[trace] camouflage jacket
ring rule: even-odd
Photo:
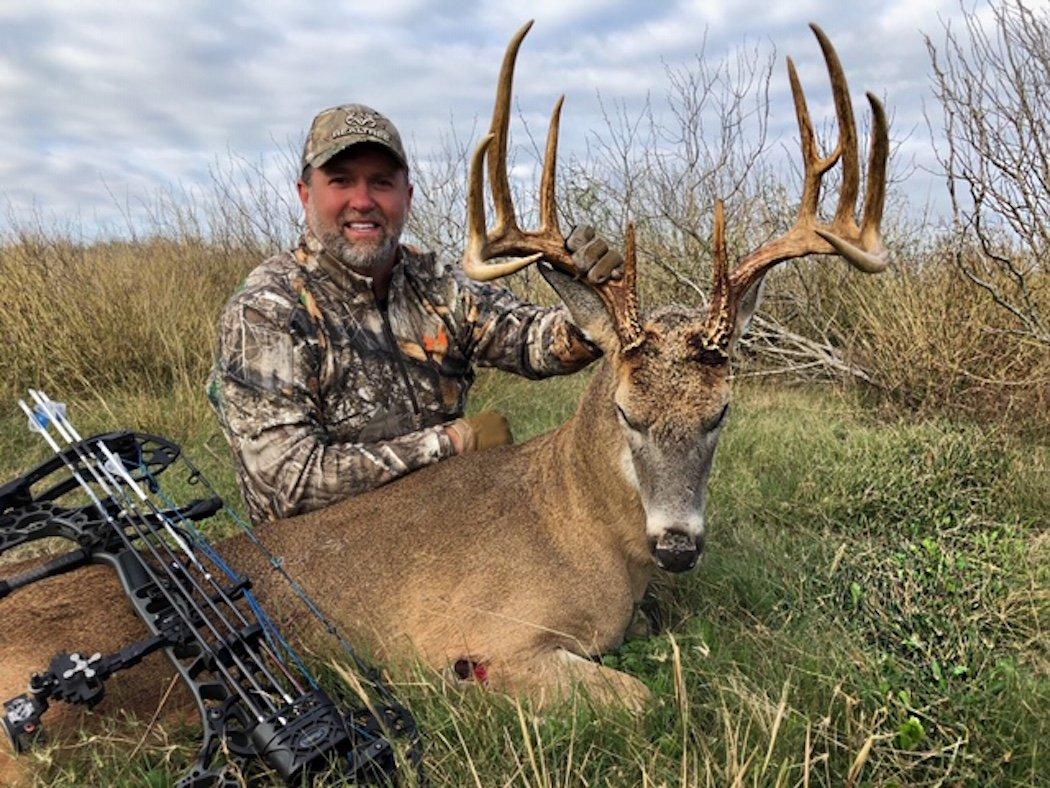
[[[569,320],[565,308],[543,308],[524,303],[507,290],[467,281],[458,270],[410,246],[400,246],[386,304],[376,303],[369,278],[359,276],[326,255],[314,238],[305,238],[299,248],[274,256],[254,270],[220,315],[218,355],[208,383],[208,393],[238,462],[239,481],[253,522],[301,514],[376,487],[455,453],[442,425],[462,416],[475,362],[534,378],[569,373],[584,366],[601,354]]]

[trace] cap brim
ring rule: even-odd
[[[351,148],[359,145],[368,144],[378,147],[388,153],[404,168],[408,170],[408,164],[404,157],[393,147],[371,136],[358,136],[348,135],[340,139],[339,144],[316,155],[309,160],[305,164],[314,168],[322,167],[333,158]]]

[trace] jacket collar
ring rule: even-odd
[[[310,230],[306,229],[300,239],[300,243],[295,253],[300,264],[305,268],[327,276],[341,290],[350,295],[372,292],[373,278],[359,274],[329,253],[321,242]],[[401,278],[405,248],[399,245],[394,265],[391,285]]]

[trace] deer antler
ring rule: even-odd
[[[873,123],[864,206],[860,226],[856,223],[855,208],[860,182],[857,136],[851,100],[842,66],[830,40],[816,24],[810,24],[822,50],[831,82],[839,130],[838,142],[834,151],[826,157],[820,156],[805,97],[793,61],[788,57],[788,71],[800,133],[804,170],[804,181],[798,217],[793,227],[786,233],[749,254],[730,274],[725,259],[724,235],[725,225],[721,203],[717,204],[714,230],[716,253],[713,296],[705,330],[712,347],[727,355],[738,308],[743,296],[774,264],[815,253],[839,255],[864,273],[879,273],[887,267],[889,260],[881,239],[880,224],[885,200],[886,168],[889,148],[887,119],[880,101],[870,92],[866,94],[872,109]],[[822,176],[841,159],[843,171],[836,213],[830,223],[821,223],[817,217]]]
[[[501,67],[490,131],[480,142],[472,157],[467,198],[468,239],[462,262],[465,272],[476,281],[488,281],[512,274],[542,259],[565,273],[579,277],[556,220],[555,173],[560,114],[565,96],[559,98],[553,110],[547,140],[540,187],[540,227],[536,230],[522,230],[517,223],[507,172],[507,146],[513,76],[518,50],[534,21],[528,21],[514,36],[508,46]],[[637,345],[642,337],[635,286],[636,268],[633,225],[628,230],[623,276],[618,280],[611,279],[594,287],[613,319],[623,351]],[[492,232],[486,232],[483,163],[486,157],[496,218]],[[488,263],[494,258],[509,258],[500,263]]]

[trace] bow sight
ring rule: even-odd
[[[203,726],[201,749],[194,767],[178,784],[179,788],[201,788],[231,781],[227,765],[214,763],[221,749],[236,760],[260,759],[290,785],[327,768],[351,780],[391,779],[396,767],[389,735],[395,734],[410,738],[409,759],[418,765],[418,736],[410,713],[398,704],[376,671],[361,661],[337,628],[236,514],[225,508],[220,497],[174,442],[152,435],[123,430],[83,439],[65,416],[65,407],[30,389],[35,408],[19,402],[31,426],[52,448],[55,456],[0,489],[0,553],[41,538],[62,537],[78,547],[25,573],[0,581],[0,599],[23,586],[94,563],[108,564],[116,571],[131,604],[151,635],[112,654],[65,652],[55,655],[46,669],[31,676],[28,691],[4,703],[3,726],[18,753],[42,740],[42,717],[54,700],[94,707],[104,696],[106,680],[114,673],[132,667],[153,651],[164,650],[196,700]],[[235,519],[331,635],[335,636],[379,702],[343,711],[318,682],[252,593],[252,580],[235,572],[202,534],[197,524],[223,510]],[[156,480],[166,470],[181,466],[186,472],[179,486],[205,495],[180,502]]]

